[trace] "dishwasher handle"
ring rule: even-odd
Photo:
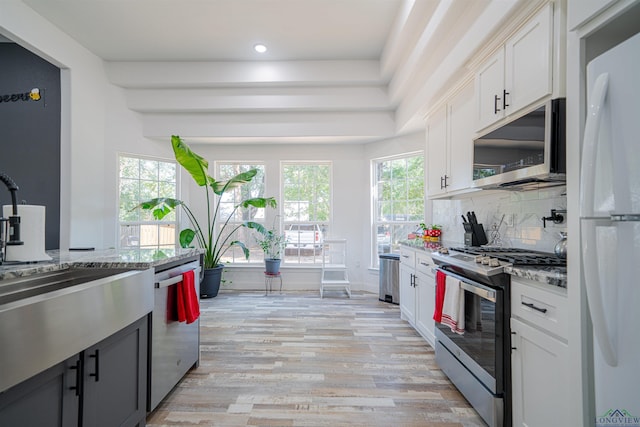
[[[156,289],[165,288],[180,282],[183,280],[183,274],[185,273],[183,273],[172,277],[171,277],[167,279],[156,282],[155,283],[155,287]],[[190,271],[194,271],[194,276],[199,278],[200,274],[200,267],[193,269]]]

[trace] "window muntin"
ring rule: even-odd
[[[379,159],[372,161],[373,196],[373,216],[372,233],[373,237],[372,264],[376,268],[379,264],[378,254],[397,251],[399,241],[405,239],[409,233],[415,230],[417,223],[424,221],[424,196],[425,192],[424,171],[424,155],[420,153],[412,153],[405,156],[385,159]]]
[[[175,210],[160,221],[154,218],[151,211],[134,208],[143,201],[159,197],[177,198],[177,168],[175,162],[157,159],[127,155],[119,155],[119,182],[118,247],[122,249],[149,248],[164,249],[175,248],[177,240],[177,218]]]
[[[322,264],[322,240],[328,231],[331,220],[331,176],[332,172],[331,163],[327,162],[283,162],[281,168],[283,198],[281,212],[287,242],[284,259],[287,264]]]

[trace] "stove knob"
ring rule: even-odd
[[[499,260],[497,259],[490,259],[489,264],[489,266],[494,267],[499,267],[500,265]]]
[[[483,265],[489,265],[489,263],[491,258],[487,256],[488,257],[483,257],[481,262],[482,262]]]

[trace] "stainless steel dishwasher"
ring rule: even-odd
[[[201,277],[201,256],[197,259],[191,258],[170,263],[156,268],[154,279],[154,307],[150,322],[151,331],[150,336],[149,380],[148,385],[148,401],[147,410],[152,411],[183,377],[191,368],[199,366],[199,334],[200,318],[190,324],[174,320],[170,314],[174,310],[170,305],[176,303],[171,296],[172,288],[182,280],[183,273],[192,270],[195,276],[196,295],[199,295],[199,286]]]

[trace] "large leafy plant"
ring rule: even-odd
[[[209,161],[195,153],[183,142],[179,136],[173,135],[171,139],[174,154],[177,161],[192,177],[198,186],[203,187],[207,210],[206,227],[202,227],[193,213],[186,203],[180,200],[172,198],[156,198],[143,202],[135,207],[152,211],[154,218],[160,220],[179,206],[182,207],[192,227],[184,229],[180,232],[179,239],[181,247],[191,247],[194,238],[200,247],[204,249],[204,268],[213,268],[220,265],[221,258],[231,247],[236,246],[241,248],[246,258],[249,259],[249,250],[243,242],[236,240],[232,240],[235,233],[243,227],[256,229],[260,232],[264,232],[264,228],[261,224],[250,221],[238,223],[229,223],[238,209],[277,207],[276,200],[272,197],[264,198],[260,197],[245,199],[235,205],[231,213],[224,219],[219,218],[220,206],[224,194],[250,182],[257,175],[257,170],[253,169],[239,174],[226,181],[217,181],[208,174]]]

